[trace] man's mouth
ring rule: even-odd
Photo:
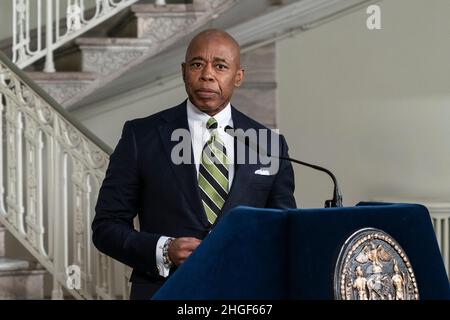
[[[197,96],[201,98],[211,98],[217,95],[216,91],[215,91],[211,89],[197,89],[196,92]]]

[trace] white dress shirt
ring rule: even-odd
[[[198,177],[203,147],[212,135],[205,125],[211,116],[201,111],[192,104],[190,100],[187,100],[187,115],[189,128],[191,136],[194,159]],[[226,107],[214,116],[214,118],[218,124],[217,130],[219,135],[225,146],[227,155],[229,162],[228,170],[229,174],[229,190],[231,187],[234,176],[234,141],[233,137],[224,131],[227,126],[233,127],[233,123],[231,113],[231,106],[229,102]],[[163,246],[168,237],[162,236],[158,241],[156,251],[156,261],[159,273],[162,277],[167,277],[169,273],[169,269],[163,264]]]
[[[188,100],[187,103],[187,115],[192,144],[194,159],[198,176],[203,148],[211,136],[211,132],[206,128],[207,121],[212,117],[198,109]],[[229,172],[229,190],[231,187],[234,175],[234,141],[233,137],[224,131],[227,126],[233,127],[233,123],[231,115],[231,106],[230,103],[213,118],[218,122],[218,133],[225,146],[228,159],[230,163],[228,170]]]

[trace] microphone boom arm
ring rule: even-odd
[[[281,160],[286,160],[292,162],[312,168],[326,173],[330,176],[334,184],[333,199],[325,201],[325,208],[336,207],[341,207],[343,206],[342,201],[342,195],[339,188],[337,180],[333,173],[327,169],[322,167],[305,162],[301,161],[292,158],[280,156],[278,158]]]
[[[333,199],[325,201],[325,208],[336,207],[343,207],[342,200],[342,195],[338,186],[338,183],[336,178],[332,172],[325,168],[305,162],[297,160],[292,158],[280,156],[274,156],[269,153],[257,144],[252,143],[248,140],[244,138],[244,139],[235,134],[234,129],[229,125],[225,127],[225,132],[242,143],[256,151],[259,155],[262,149],[269,157],[279,158],[278,159],[292,162],[312,168],[326,173],[330,176],[334,184]]]

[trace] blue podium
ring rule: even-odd
[[[238,207],[228,212],[185,263],[173,274],[152,298],[157,300],[256,299],[336,299],[336,278],[337,262],[343,246],[352,234],[361,229],[372,228],[383,231],[393,237],[406,254],[414,272],[414,283],[417,288],[420,299],[450,299],[450,286],[427,209],[421,205],[401,204],[361,203],[354,207],[315,209],[276,210],[245,207]],[[384,263],[382,259],[389,255],[382,250],[374,257],[370,248],[359,249],[360,251],[356,259],[363,265],[369,266],[364,270],[375,273],[362,282],[366,290],[361,294],[371,294],[369,288],[372,280],[372,287],[376,289],[373,278]],[[343,292],[357,291],[357,281],[348,280],[342,288]],[[398,268],[391,263],[390,268]]]

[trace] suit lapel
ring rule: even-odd
[[[194,161],[190,134],[186,135],[187,141],[185,141],[186,145],[189,145],[190,151],[190,162],[188,163],[175,164],[172,160],[171,156],[173,148],[177,146],[182,141],[172,141],[171,138],[174,130],[183,129],[189,133],[189,129],[186,106],[186,102],[184,102],[175,109],[173,113],[168,114],[163,117],[167,122],[159,127],[159,131],[168,161],[172,169],[179,186],[193,210],[200,218],[205,226],[209,225],[201,200],[198,186],[197,173]]]
[[[171,141],[172,133],[177,129],[185,129],[189,133],[189,126],[187,116],[186,101],[174,109],[174,111],[163,116],[166,122],[159,127],[159,131],[167,158],[176,179],[181,190],[185,195],[192,209],[197,215],[205,226],[209,225],[201,200],[198,184],[197,173],[195,166],[193,154],[190,134],[185,137],[189,139],[190,153],[191,162],[187,164],[176,164],[172,161],[171,156],[172,151],[181,141]],[[221,211],[223,213],[238,205],[243,194],[248,191],[248,187],[254,175],[254,171],[259,168],[259,164],[249,164],[248,159],[249,154],[255,151],[244,145],[239,141],[235,139],[234,147],[235,151],[235,173],[232,185],[226,201]],[[245,131],[251,128],[251,124],[244,115],[232,107],[232,116],[234,129],[241,129]],[[237,151],[245,149],[246,159],[245,163],[238,164],[237,159]]]

